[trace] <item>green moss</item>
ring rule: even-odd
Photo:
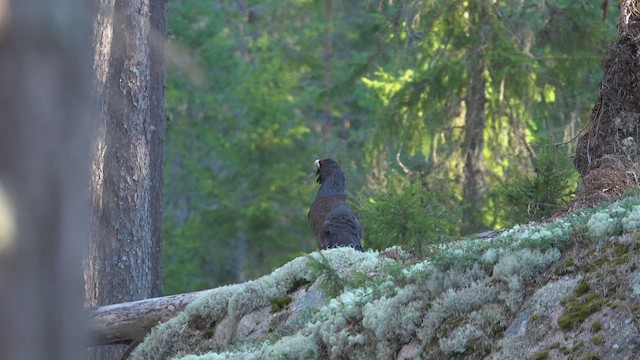
[[[570,258],[566,260],[564,264],[565,267],[571,267],[575,266],[575,262],[573,258]]]
[[[599,294],[594,291],[589,291],[591,292],[586,293],[584,297],[587,301],[587,302],[602,301],[603,301],[603,299]]]
[[[577,284],[574,290],[574,293],[576,297],[582,296],[583,295],[587,293],[590,289],[590,287],[587,282],[583,279]]]
[[[602,323],[599,321],[597,320],[593,322],[591,326],[591,331],[595,333],[601,330],[602,328]]]
[[[575,272],[576,268],[576,266],[575,262],[573,258],[569,258],[557,266],[554,271],[556,275],[560,276]]]
[[[613,298],[621,301],[625,301],[626,299],[626,298],[625,294],[621,293],[620,293],[613,295]]]
[[[605,340],[604,336],[600,335],[596,336],[594,336],[591,338],[591,342],[596,345],[601,345],[605,343]]]
[[[543,360],[548,358],[549,356],[549,352],[548,350],[544,350],[538,352],[534,355],[533,360]]]
[[[533,321],[540,319],[542,316],[538,314],[533,314],[530,316],[530,320]]]
[[[580,359],[582,360],[599,360],[600,358],[600,357],[592,353],[589,353],[587,354]]]
[[[562,302],[565,306],[563,315],[558,318],[557,322],[560,328],[564,330],[574,329],[584,321],[590,315],[600,310],[604,304],[604,300],[600,295],[593,291],[591,291],[587,283],[584,280],[577,284],[573,294],[562,300]]]
[[[605,264],[607,260],[605,258],[601,257],[598,258],[593,261],[593,263],[594,265],[599,267]]]
[[[572,347],[568,347],[564,346],[560,348],[560,352],[564,355],[572,359],[576,358],[575,354],[581,350],[584,346],[584,342],[580,341],[573,346]],[[565,341],[568,341],[567,337],[565,337]]]
[[[277,297],[272,300],[271,309],[273,313],[276,313],[280,311],[286,307],[286,306],[292,302],[292,298],[290,295],[287,295],[283,296]]]
[[[629,246],[625,244],[617,244],[615,248],[615,255],[618,256],[622,256],[628,253],[629,251]]]
[[[604,276],[601,272],[594,274],[594,280],[598,282],[601,282],[603,280]]]
[[[620,256],[615,259],[614,260],[614,264],[617,265],[622,265],[627,264],[630,260],[630,256],[628,255],[622,255],[624,256]]]

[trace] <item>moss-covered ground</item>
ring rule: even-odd
[[[193,303],[177,317],[156,327],[133,353],[133,359],[304,359],[329,358],[333,359],[458,358],[521,358],[522,353],[537,359],[564,357],[577,358],[607,358],[613,346],[608,334],[617,332],[622,336],[635,337],[640,310],[640,291],[639,258],[640,198],[634,197],[544,223],[515,226],[492,238],[470,237],[442,246],[433,257],[420,261],[374,252],[359,253],[349,249],[332,249],[296,259],[271,274],[250,282],[219,288]],[[323,293],[321,301],[312,297],[314,293]]]

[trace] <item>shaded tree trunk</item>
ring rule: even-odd
[[[464,167],[463,199],[468,206],[463,213],[466,233],[474,232],[482,228],[482,220],[480,216],[483,207],[484,185],[485,168],[484,161],[484,133],[486,121],[485,105],[487,101],[486,96],[486,81],[485,74],[487,66],[483,41],[478,41],[480,45],[468,53],[466,110],[464,131],[465,137],[463,145]],[[469,7],[470,19],[473,29],[479,29],[482,25],[484,11],[479,7],[483,6],[471,2]]]
[[[39,0],[0,1],[0,111],[1,117],[0,139],[0,359],[38,360],[43,359],[82,359],[85,351],[85,319],[82,313],[82,285],[81,260],[88,236],[89,206],[86,191],[89,179],[89,140],[93,131],[90,92],[90,10],[85,2],[69,0],[40,1]]]
[[[332,71],[331,67],[333,56],[333,19],[334,15],[333,8],[333,0],[325,0],[325,23],[326,29],[324,34],[323,57],[322,55],[323,69],[323,77],[324,85],[327,91],[332,87]],[[323,109],[320,118],[320,133],[325,137],[330,137],[332,132],[333,122],[331,103],[330,98],[325,98],[324,100]]]
[[[582,177],[577,202],[590,203],[620,197],[626,188],[637,185],[640,178],[640,87],[640,56],[638,52],[640,45],[640,15],[637,8],[637,1],[622,0],[620,4],[620,18],[618,26],[618,36],[616,42],[607,48],[603,57],[604,77],[598,90],[596,102],[590,116],[588,129],[580,138],[577,145],[574,164]]]
[[[162,158],[165,116],[164,109],[164,48],[166,32],[166,3],[162,0],[100,0],[94,23],[94,58],[95,88],[99,118],[99,127],[93,152],[91,179],[92,209],[91,239],[85,262],[85,274],[86,306],[113,304],[159,296],[162,292]],[[103,359],[119,358],[123,348],[92,349],[92,357]]]

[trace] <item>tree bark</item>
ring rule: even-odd
[[[607,48],[603,57],[604,76],[597,92],[597,98],[588,123],[588,129],[579,139],[574,160],[574,164],[581,177],[580,189],[576,201],[580,203],[589,204],[622,196],[625,189],[639,185],[640,171],[640,100],[640,56],[637,51],[640,46],[640,14],[637,7],[637,1],[621,0],[620,5],[620,15],[618,27],[618,36],[616,42]]]
[[[324,85],[328,92],[332,85],[332,70],[331,70],[333,54],[333,0],[325,0],[325,16],[326,28],[324,36],[323,57],[322,61],[324,67],[323,71]],[[331,135],[333,122],[331,104],[331,102],[328,98],[324,99],[323,111],[320,118],[321,120],[321,134],[325,137],[330,137]]]
[[[92,345],[119,344],[126,344],[143,338],[150,331],[152,327],[175,316],[190,303],[209,292],[209,290],[142,300],[93,308],[89,309],[90,320],[89,325],[90,340]]]
[[[166,32],[166,3],[162,0],[100,0],[94,20],[94,63],[96,104],[99,116],[99,127],[93,154],[90,191],[92,196],[91,239],[85,262],[85,305],[90,306],[104,305],[148,298],[162,295],[162,157],[165,115],[164,108],[164,48]],[[92,353],[94,358],[118,358],[122,351],[115,349],[95,349]]]
[[[474,232],[482,229],[482,220],[480,216],[483,207],[484,185],[485,168],[484,163],[484,134],[486,119],[485,107],[486,101],[486,81],[485,74],[487,67],[485,56],[484,41],[477,41],[479,45],[468,53],[466,110],[464,131],[465,137],[463,146],[464,166],[463,199],[468,206],[463,213],[466,233]],[[477,31],[481,27],[485,12],[480,5],[471,2],[469,6],[470,19],[472,26],[472,31]]]
[[[57,0],[44,2],[32,0],[0,1],[0,112],[1,116],[0,147],[0,359],[80,359],[84,357],[86,328],[82,310],[82,291],[81,260],[86,245],[89,208],[86,193],[89,177],[89,141],[93,128],[90,92],[90,11],[85,1]]]

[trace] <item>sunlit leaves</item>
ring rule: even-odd
[[[391,74],[385,73],[382,69],[378,69],[375,73],[373,73],[371,78],[363,77],[362,82],[368,87],[375,90],[379,100],[381,101],[384,106],[388,105],[391,100],[403,86],[413,78],[414,71],[410,69],[405,70],[404,73],[396,77]]]
[[[381,99],[375,122],[376,130],[370,140],[369,151],[386,156],[389,163],[403,166],[394,157],[408,163],[413,170],[437,168],[439,173],[430,175],[439,178],[460,179],[462,167],[459,160],[460,132],[455,130],[462,125],[468,76],[467,59],[475,55],[472,49],[483,48],[487,63],[486,113],[488,122],[485,132],[485,160],[488,170],[486,185],[490,189],[508,172],[525,172],[530,170],[526,154],[526,143],[546,138],[550,133],[567,140],[575,134],[576,123],[590,108],[600,74],[596,71],[603,47],[616,33],[612,29],[616,21],[602,21],[600,10],[587,2],[541,1],[511,2],[440,2],[422,1],[405,4],[401,11],[403,19],[390,33],[425,34],[422,38],[394,37],[388,43],[388,51],[396,56],[381,66],[381,70],[363,80]],[[406,70],[412,70],[411,81],[398,81]],[[454,185],[448,190],[460,194],[461,187]],[[490,206],[500,206],[500,200],[485,202]],[[483,18],[472,21],[473,14],[483,14]],[[497,224],[500,220],[493,218],[486,225]],[[417,156],[427,159],[424,166]]]
[[[482,217],[487,228],[507,223],[503,198],[491,191],[503,180],[532,171],[526,145],[555,134],[558,140],[572,137],[592,105],[600,75],[599,63],[603,47],[615,37],[615,11],[603,20],[598,4],[587,1],[554,0],[490,1],[334,1],[330,22],[325,1],[297,0],[226,1],[176,0],[170,1],[167,94],[168,123],[165,183],[167,277],[175,290],[181,282],[191,287],[210,286],[257,276],[299,252],[314,249],[305,214],[316,190],[310,162],[321,156],[335,157],[344,166],[350,190],[355,192],[365,183],[371,187],[388,185],[393,170],[420,175],[421,186],[458,200],[462,198],[463,164],[462,150],[469,81],[469,61],[481,48],[486,61],[484,153],[486,197]],[[187,262],[181,275],[179,262]]]

